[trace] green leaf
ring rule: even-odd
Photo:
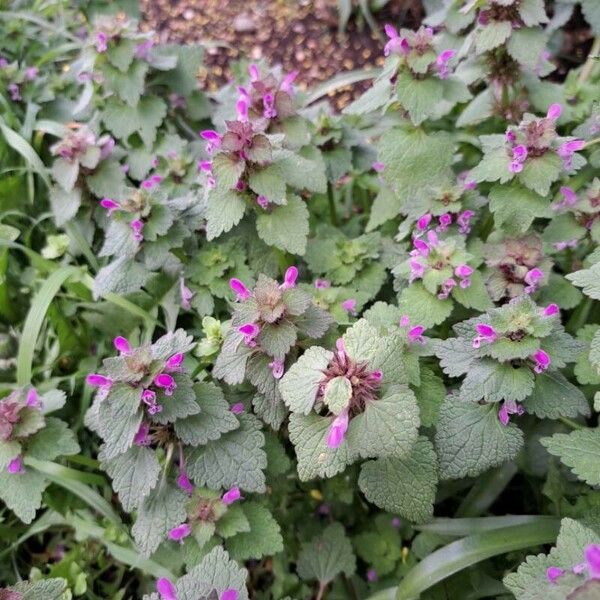
[[[250,559],[260,559],[265,556],[270,556],[283,551],[283,541],[279,525],[267,507],[255,502],[245,502],[242,508],[250,525],[250,531],[239,533],[227,541],[226,546],[232,558],[240,562]]]
[[[583,293],[592,298],[600,301],[600,262],[598,262],[587,269],[583,269],[567,275],[566,278],[571,281],[574,285],[583,289]]]
[[[467,373],[460,390],[460,400],[467,402],[478,402],[481,398],[488,402],[498,402],[502,400],[509,400],[522,401],[530,394],[534,386],[534,375],[529,367],[513,367],[510,362],[501,363],[488,359],[481,359],[472,364]]]
[[[201,382],[194,384],[195,398],[200,408],[200,413],[176,421],[174,427],[178,437],[183,443],[193,446],[205,445],[210,441],[218,439],[222,434],[238,428],[240,423],[230,410],[227,402],[220,387],[211,382]]]
[[[28,440],[27,449],[27,455],[43,460],[52,460],[59,456],[76,454],[80,452],[80,447],[73,432],[67,426],[64,422],[58,419],[50,417],[46,419],[46,425],[43,429],[39,431]]]
[[[600,5],[593,0],[582,0],[581,5],[581,9],[586,21],[590,24],[595,35],[600,35]]]
[[[575,417],[579,415],[590,416],[590,410],[588,402],[582,391],[571,383],[557,370],[535,375],[535,385],[530,397],[525,400],[523,404],[527,412],[535,415],[540,418],[558,419],[560,417]]]
[[[250,524],[241,504],[235,504],[228,506],[224,515],[220,517],[216,525],[216,531],[222,538],[227,539],[239,533],[250,531]]]
[[[36,511],[40,508],[42,501],[42,494],[48,483],[42,474],[26,466],[25,473],[12,474],[3,469],[0,473],[0,498],[6,505],[9,509],[13,511],[20,520],[26,523],[30,523],[35,517]]]
[[[207,223],[206,228],[207,240],[212,240],[222,234],[231,230],[234,226],[238,224],[244,215],[246,205],[243,198],[237,192],[226,189],[216,188],[209,193],[207,201],[206,214]]]
[[[144,90],[145,78],[148,68],[147,63],[139,61],[134,63],[132,68],[125,73],[120,72],[119,70],[107,65],[104,68],[105,81],[108,88],[112,90],[123,100],[132,107],[135,107],[139,102]]]
[[[70,162],[62,158],[57,158],[53,163],[51,170],[52,176],[64,191],[69,192],[72,190],[79,174],[79,166],[78,162]]]
[[[162,407],[161,411],[153,416],[153,420],[164,425],[199,413],[202,410],[196,400],[196,395],[192,387],[191,379],[187,375],[180,373],[175,373],[173,377],[177,386],[171,395],[167,395],[162,391],[157,392],[157,401]]]
[[[290,151],[280,151],[274,154],[274,163],[287,184],[299,190],[306,190],[317,193],[325,193],[327,189],[327,181],[325,173],[325,164],[322,156],[319,150],[311,146],[307,146],[298,153],[293,153]]]
[[[93,174],[86,177],[86,184],[94,194],[100,198],[104,197],[113,198],[119,198],[124,195],[126,186],[124,174],[119,163],[115,160],[103,160]]]
[[[509,233],[519,235],[527,232],[535,218],[552,216],[548,200],[538,194],[515,182],[505,185],[494,185],[489,194],[489,206],[494,215],[495,226],[506,229]]]
[[[102,114],[102,120],[109,131],[118,138],[126,141],[134,132],[138,132],[146,147],[151,147],[156,139],[156,131],[167,114],[167,107],[164,101],[156,96],[149,96],[141,99],[136,106],[129,106],[112,99],[108,101],[105,109]]]
[[[437,459],[431,442],[426,438],[421,436],[417,440],[409,455],[404,458],[383,458],[362,464],[358,485],[368,500],[384,510],[401,516],[413,522],[424,522],[432,516],[437,484]]]
[[[295,326],[291,321],[283,320],[277,323],[268,323],[263,326],[257,338],[257,341],[264,352],[270,356],[280,359],[283,359],[295,343],[297,339],[297,334]]]
[[[126,295],[138,290],[147,282],[150,277],[150,272],[141,264],[131,259],[126,256],[122,256],[103,268],[97,274],[93,286],[93,292],[95,299],[102,296],[112,293],[122,295]]]
[[[309,230],[308,213],[305,202],[297,196],[291,196],[286,205],[276,206],[269,212],[258,214],[256,224],[258,236],[268,245],[273,246],[293,254],[303,255],[306,249],[306,243]]]
[[[329,410],[335,414],[340,414],[348,405],[352,397],[352,386],[349,380],[343,376],[338,376],[330,380],[325,387],[323,398],[324,403],[328,406]]]
[[[186,520],[186,513],[185,506],[188,500],[187,494],[179,488],[163,483],[156,491],[144,500],[138,512],[137,518],[132,530],[132,534],[141,553],[148,558],[166,538],[169,530],[179,525]]]
[[[548,36],[544,30],[540,28],[536,28],[524,27],[526,28],[514,29],[506,46],[508,52],[512,58],[522,65],[531,69],[535,69],[539,62],[543,52],[545,50]]]
[[[512,26],[510,21],[506,20],[507,21],[492,21],[478,30],[476,38],[476,54],[482,54],[491,50],[501,45],[511,36],[512,30]]]
[[[448,318],[452,312],[453,304],[451,300],[441,300],[426,290],[421,283],[416,282],[403,290],[398,301],[398,306],[402,313],[408,315],[411,323],[422,325],[427,328],[440,324]]]
[[[146,447],[136,445],[131,447],[128,451],[113,459],[103,462],[102,467],[112,479],[113,488],[118,495],[124,510],[130,512],[139,507],[143,501],[156,485],[160,471],[160,465],[154,451]]]
[[[0,129],[8,145],[21,155],[26,160],[29,165],[42,179],[49,189],[51,185],[47,170],[41,159],[30,144],[20,135],[0,121]]]
[[[480,405],[462,401],[450,395],[441,407],[439,420],[436,428],[435,445],[439,460],[440,474],[441,479],[458,479],[466,476],[474,477],[492,467],[497,466],[508,460],[514,459],[523,445],[523,432],[512,423],[507,426],[501,424],[497,416],[498,405]]]
[[[265,492],[265,476],[263,472],[267,465],[267,458],[263,447],[265,442],[264,436],[260,429],[260,423],[253,415],[242,414],[237,417],[240,421],[240,428],[224,434],[217,440],[210,442],[206,445],[195,449],[188,455],[188,473],[198,485],[206,486],[212,489],[229,488],[236,486],[251,492]]]
[[[562,160],[555,152],[547,152],[540,157],[530,158],[525,162],[522,172],[518,174],[519,181],[528,188],[543,196],[548,196],[551,185],[559,178],[563,169]]]
[[[592,486],[600,486],[600,429],[590,429],[573,430],[570,434],[556,434],[551,437],[541,439],[540,443],[547,448],[549,453],[560,458],[561,462],[571,468],[577,477]]]
[[[443,81],[436,77],[426,77],[420,80],[412,77],[408,71],[401,71],[397,77],[396,95],[403,108],[407,110],[414,125],[420,124],[434,113],[436,106],[442,99],[444,87]]]
[[[308,415],[312,410],[320,384],[323,378],[323,370],[327,368],[330,361],[333,357],[333,353],[317,346],[309,347],[305,352],[284,375],[279,384],[279,388],[285,404],[291,411]]]
[[[135,56],[136,43],[132,40],[124,39],[120,39],[117,44],[111,44],[106,52],[106,56],[111,64],[124,73],[127,72]]]
[[[338,523],[333,523],[324,529],[321,535],[315,538],[310,542],[302,544],[297,563],[297,570],[300,577],[304,580],[317,580],[323,584],[327,584],[343,572],[348,578],[353,574],[356,568],[356,561],[350,541],[346,536],[343,526]]]
[[[269,201],[278,205],[286,203],[286,186],[285,181],[281,178],[277,165],[270,165],[265,168],[251,173],[248,182],[249,187],[257,194],[265,196]]]
[[[8,588],[18,593],[18,600],[62,600],[72,593],[67,586],[67,581],[62,578],[53,578],[49,579],[44,579],[37,581],[21,581]],[[11,598],[10,594],[7,598]]]
[[[446,396],[446,388],[444,384],[443,379],[439,377],[428,367],[422,367],[420,373],[420,384],[414,391],[419,408],[419,412],[421,424],[426,427],[434,426],[437,422],[440,407]]]
[[[385,77],[376,81],[370,88],[342,110],[343,114],[361,115],[376,111],[384,106],[389,101],[392,91],[392,85],[388,78]]]

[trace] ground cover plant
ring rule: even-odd
[[[365,92],[339,114],[323,99],[328,89],[301,91],[294,74],[262,62],[240,61],[235,81],[210,95],[197,86],[205,49],[160,43],[140,26],[136,3],[71,2],[7,3],[0,17],[0,600],[135,599],[149,600],[343,599],[600,599],[600,86],[600,14],[596,1],[545,3],[541,0],[427,1],[428,18],[417,31],[386,24],[385,62]],[[557,74],[562,27],[576,10],[596,36],[583,63]]]

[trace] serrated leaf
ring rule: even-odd
[[[406,71],[401,71],[397,77],[396,96],[403,108],[407,110],[414,125],[418,125],[433,114],[434,114],[436,106],[442,99],[444,88],[443,81],[436,77],[426,77],[423,79],[415,79]]]
[[[206,486],[212,489],[229,488],[236,486],[251,492],[263,492],[265,488],[265,477],[263,471],[267,465],[266,455],[263,448],[264,444],[264,436],[260,429],[260,424],[254,416],[242,413],[238,418],[240,422],[240,428],[224,434],[217,440],[210,442],[206,445],[195,449],[188,455],[188,473],[198,485]]]
[[[571,281],[574,285],[583,289],[583,293],[592,298],[600,301],[600,262],[598,262],[587,269],[583,269],[567,275],[566,278]]]
[[[257,232],[259,236],[267,245],[274,246],[290,253],[304,255],[309,228],[308,218],[309,214],[305,202],[295,195],[288,199],[287,205],[275,206],[270,213],[262,213],[257,216],[256,222]]]
[[[556,370],[536,375],[534,388],[530,396],[525,400],[523,404],[527,412],[535,415],[540,418],[557,419],[562,416],[569,417],[575,417],[579,415],[590,416],[589,404],[583,393]]]
[[[420,376],[421,380],[420,384],[414,391],[419,408],[419,412],[421,424],[426,427],[430,427],[436,424],[439,414],[440,407],[446,396],[446,389],[443,379],[439,377],[428,367],[421,368]]]
[[[527,367],[520,367],[514,368],[510,362],[504,363],[498,363],[489,359],[482,359],[471,364],[460,390],[460,399],[467,402],[476,402],[482,399],[488,402],[498,402],[502,400],[511,400],[520,401],[525,399],[531,392],[534,386],[534,377],[532,371]]]
[[[156,485],[160,471],[160,465],[154,451],[146,447],[134,445],[128,451],[113,459],[103,462],[103,467],[111,478],[113,487],[125,511],[130,512],[141,505],[144,499]]]
[[[185,506],[188,500],[187,494],[179,488],[164,483],[143,501],[132,529],[132,533],[139,549],[144,556],[150,556],[167,537],[168,531],[184,522],[186,518]]]
[[[401,516],[416,523],[424,522],[432,516],[437,484],[437,460],[433,446],[427,438],[420,436],[416,442],[409,455],[403,458],[384,458],[363,463],[358,482],[360,488],[368,500],[384,510]]]
[[[280,359],[283,359],[295,343],[297,339],[296,329],[293,323],[288,320],[283,320],[272,324],[268,323],[263,326],[257,338],[257,341],[264,352],[270,356]]]
[[[113,261],[113,262],[99,270],[94,281],[93,292],[95,299],[110,293],[114,293],[120,295],[126,295],[138,290],[147,282],[150,277],[150,272],[141,264],[125,256],[123,256]]]
[[[252,173],[249,178],[248,183],[249,187],[258,195],[263,195],[271,202],[278,204],[285,204],[286,192],[286,186],[285,182],[281,177],[277,165],[270,165],[265,168]]]
[[[250,559],[260,559],[265,556],[271,556],[283,551],[283,539],[281,535],[280,527],[268,508],[255,502],[246,502],[243,506],[243,510],[250,525],[250,531],[240,533],[227,540],[226,547],[233,559],[241,562]]]
[[[45,427],[32,436],[28,441],[27,448],[27,455],[42,460],[53,460],[59,456],[76,454],[80,452],[80,447],[73,432],[68,428],[66,423],[58,419],[50,417],[46,419],[46,423]]]
[[[337,415],[348,406],[352,396],[352,386],[349,380],[343,376],[335,377],[328,382],[324,389],[323,400],[328,407],[330,411]]]
[[[402,313],[408,315],[411,323],[422,325],[427,328],[432,327],[441,323],[450,316],[453,308],[453,304],[451,300],[441,300],[427,291],[421,283],[414,283],[403,290],[398,301],[398,306]]]
[[[555,152],[547,152],[541,156],[528,159],[524,164],[524,168],[518,175],[519,181],[528,188],[543,196],[548,195],[551,185],[559,178],[563,168],[562,160]]]
[[[162,411],[152,416],[153,420],[161,424],[172,423],[176,421],[199,413],[202,410],[196,400],[196,396],[192,386],[192,382],[188,375],[181,373],[174,373],[173,377],[177,386],[171,395],[167,395],[162,391],[157,392],[157,403],[162,406]]]
[[[279,388],[285,404],[293,412],[309,414],[314,404],[320,383],[323,378],[323,373],[333,356],[333,353],[317,346],[309,347],[305,352],[287,372],[280,381]]]
[[[508,39],[512,32],[512,27],[511,22],[507,20],[508,21],[492,21],[478,31],[476,39],[476,53],[481,54],[489,51],[501,45]]]
[[[504,427],[497,418],[498,405],[481,405],[464,402],[450,395],[440,408],[440,417],[436,428],[435,443],[439,461],[440,478],[445,479],[458,479],[466,476],[474,477],[490,468],[497,466],[508,460],[514,459],[523,444],[523,432],[513,424]]]
[[[353,574],[356,568],[356,561],[350,541],[346,536],[343,526],[338,523],[333,523],[324,529],[321,535],[315,538],[310,542],[303,544],[298,557],[297,566],[298,573],[302,579],[307,580],[315,579],[324,584],[331,582],[335,577],[342,573],[349,577]]]
[[[62,158],[56,158],[52,166],[51,173],[53,178],[65,192],[70,192],[73,188],[79,173],[79,163],[75,161],[74,162],[70,162]]]
[[[551,437],[541,439],[540,443],[547,448],[549,453],[560,458],[561,462],[570,467],[577,477],[592,486],[600,486],[600,429],[589,429],[574,430],[568,434],[556,434]]]
[[[239,223],[244,214],[246,207],[243,197],[234,191],[226,189],[215,188],[208,196],[206,211],[206,215],[207,223],[206,228],[207,240],[211,240],[230,230]]]
[[[43,475],[39,473],[30,467],[26,467],[24,473],[11,474],[4,470],[0,472],[0,499],[5,503],[8,508],[14,512],[19,519],[25,523],[30,523],[35,517],[36,511],[40,508],[42,501],[42,493],[48,484]]]

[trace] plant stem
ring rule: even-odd
[[[567,417],[560,416],[559,419],[560,421],[571,428],[576,430],[580,429],[584,429],[584,425],[578,423]]]
[[[595,65],[595,61],[598,61],[598,54],[600,51],[600,36],[597,36],[594,40],[593,44],[588,55],[586,62],[583,67],[578,78],[578,86],[580,87],[588,78],[591,74]]]
[[[585,144],[584,149],[586,149],[595,144],[600,143],[600,137],[587,141]]]
[[[327,194],[329,206],[330,216],[331,222],[336,228],[338,225],[337,213],[336,211],[334,197],[332,184],[328,182],[327,190]]]
[[[322,600],[323,596],[324,593],[327,586],[327,584],[323,582],[319,582],[319,587],[316,598],[315,600]]]

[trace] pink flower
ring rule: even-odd
[[[425,344],[425,340],[422,334],[425,330],[425,327],[421,325],[417,325],[408,331],[408,342],[413,343]]]
[[[263,195],[258,195],[256,199],[257,204],[262,208],[266,210],[267,209],[269,205],[269,201],[267,197]]]
[[[418,219],[416,225],[419,230],[422,231],[426,230],[430,223],[432,219],[432,215],[430,213],[426,213]]]
[[[272,374],[275,379],[281,379],[284,373],[284,361],[277,359],[275,359],[267,365],[271,368]]]
[[[513,144],[516,140],[516,134],[511,130],[507,129],[505,133],[505,139],[507,143]]]
[[[487,324],[479,324],[475,327],[477,335],[474,339],[472,345],[473,348],[479,348],[482,342],[489,344],[494,342],[498,338],[497,334],[495,330],[491,325]]]
[[[527,158],[528,152],[527,147],[521,144],[513,147],[512,152],[512,161],[509,167],[509,170],[514,173],[520,173],[523,169],[523,164]]]
[[[237,100],[236,107],[238,120],[245,123],[248,119],[248,102],[246,97],[242,97]]]
[[[143,389],[141,395],[141,401],[148,406],[148,413],[152,415],[156,414],[162,411],[162,406],[156,402],[157,395],[153,390],[147,389]]]
[[[108,36],[105,32],[101,31],[96,33],[95,40],[95,45],[97,52],[102,53],[107,51]]]
[[[411,283],[417,279],[422,278],[425,272],[425,266],[420,263],[415,257],[409,261],[410,271],[409,279],[409,283]]]
[[[159,388],[163,389],[166,396],[171,396],[177,387],[177,385],[174,379],[170,374],[166,373],[159,373],[154,379],[154,385]]]
[[[585,140],[576,139],[571,141],[565,142],[558,147],[557,153],[559,157],[563,159],[563,166],[566,170],[570,170],[572,167],[572,163],[573,155],[577,152],[581,150],[585,147]]]
[[[456,281],[452,278],[448,278],[441,286],[440,291],[437,295],[437,299],[444,300],[448,298],[452,290],[456,285]]]
[[[401,527],[401,520],[397,517],[395,517],[391,519],[391,524],[394,529],[397,529]]]
[[[556,584],[556,580],[564,575],[565,571],[561,568],[556,566],[552,566],[547,569],[546,573],[546,577],[550,584]]]
[[[259,334],[260,330],[259,326],[253,323],[249,323],[239,326],[238,331],[243,334],[244,338],[244,342],[246,346],[251,347],[255,347],[256,343],[255,338]]]
[[[207,141],[205,149],[208,154],[212,154],[220,145],[222,140],[221,136],[214,130],[204,130],[200,132],[200,136]]]
[[[434,247],[438,245],[439,241],[438,237],[435,231],[431,230],[427,232],[427,237],[429,244],[429,245]]]
[[[473,268],[465,264],[460,264],[462,265],[457,266],[454,271],[455,275],[461,279],[460,283],[460,287],[464,289],[470,286],[471,282],[470,277],[473,272]]]
[[[186,523],[184,523],[172,529],[168,532],[169,539],[183,543],[183,539],[191,534],[191,527]]]
[[[185,310],[191,310],[191,300],[195,294],[191,290],[191,289],[185,285],[185,280],[182,276],[179,281],[179,288],[181,303],[181,307]]]
[[[429,246],[426,242],[419,238],[414,238],[413,240],[414,252],[411,252],[411,255],[417,256],[421,256],[425,257],[428,256],[430,250]]]
[[[237,590],[232,588],[225,590],[221,593],[219,600],[238,600],[239,594]]]
[[[562,107],[559,103],[554,103],[549,106],[547,113],[546,118],[552,120],[557,120],[560,116],[562,112]]]
[[[329,280],[317,278],[314,283],[314,287],[317,289],[326,289],[331,287],[331,283]]]
[[[190,494],[193,492],[194,487],[185,471],[181,470],[178,476],[177,480],[177,484],[179,488]]]
[[[224,504],[229,505],[243,498],[241,495],[240,489],[237,487],[233,487],[222,495],[222,500]]]
[[[410,46],[407,40],[399,36],[397,31],[391,24],[386,24],[384,27],[385,32],[389,39],[384,48],[384,56],[388,56],[393,53],[394,54],[404,55],[410,53]]]
[[[139,242],[143,241],[143,236],[142,232],[144,225],[143,221],[139,219],[134,219],[136,220],[131,221],[130,226],[133,232],[133,239]]]
[[[509,422],[511,414],[516,414],[520,416],[525,413],[524,407],[520,405],[513,401],[504,401],[498,413],[499,419],[502,425],[507,426]]]
[[[586,559],[589,577],[592,579],[600,579],[600,545],[595,544],[591,544],[585,547],[584,553],[585,559]]]
[[[277,112],[274,105],[275,101],[274,97],[271,93],[263,95],[263,116],[267,119],[272,119],[277,116]]]
[[[41,400],[35,388],[31,388],[28,392],[26,398],[26,406],[33,408],[39,408],[41,405]]]
[[[146,446],[150,445],[151,441],[149,436],[149,432],[150,428],[149,424],[144,421],[142,421],[137,432],[134,437],[134,444],[140,446]]]
[[[571,206],[577,203],[577,195],[572,188],[566,186],[562,186],[559,191],[563,195],[564,199],[561,203],[564,206]]]
[[[102,161],[109,156],[113,152],[115,145],[115,139],[110,136],[103,136],[105,141],[101,144],[101,152],[100,157]]]
[[[162,180],[162,176],[156,174],[141,182],[141,186],[147,190],[151,190],[155,187],[160,184]],[[155,159],[155,165],[153,161],[154,166],[157,166],[158,162],[156,161],[159,159]]]
[[[31,81],[35,80],[38,75],[39,71],[37,67],[33,66],[29,67],[27,67],[24,74],[27,81]]]
[[[118,203],[113,200],[109,198],[103,198],[100,202],[101,207],[107,210],[107,216],[110,217],[112,213],[121,209],[121,207]]]
[[[121,336],[114,337],[113,344],[118,352],[123,355],[128,353],[131,351],[131,347],[129,341],[125,338]]]
[[[17,102],[22,100],[22,97],[20,91],[19,85],[15,83],[12,83],[7,86],[7,88],[13,101]]]
[[[352,298],[349,298],[341,303],[342,308],[348,313],[354,316],[357,314],[356,309],[356,303],[357,305],[356,299]]]
[[[531,357],[535,362],[534,371],[539,374],[546,370],[550,366],[551,362],[550,356],[544,351],[540,349],[534,353]]]
[[[154,42],[152,39],[147,39],[141,43],[136,46],[135,53],[136,58],[143,60],[147,60],[149,57],[151,49],[153,48]]]
[[[290,95],[293,93],[293,89],[292,85],[299,73],[297,70],[293,70],[293,71],[286,75],[281,82],[280,89]]]
[[[165,365],[166,370],[170,372],[179,371],[181,370],[181,366],[184,360],[184,353],[176,353],[169,358],[166,362]]]
[[[401,327],[408,327],[410,324],[410,317],[407,315],[405,314],[401,316],[400,319],[399,323]]]
[[[338,448],[341,444],[347,431],[349,423],[348,411],[344,411],[334,418],[329,430],[327,438],[327,446],[333,449]]]
[[[556,250],[561,251],[567,248],[576,248],[578,243],[577,239],[574,239],[570,240],[565,240],[553,243],[553,246]]]
[[[447,230],[449,226],[452,222],[452,214],[450,213],[444,213],[446,214],[442,214],[439,218],[439,224],[436,228],[437,233],[438,232],[443,232]]]
[[[23,461],[21,456],[17,456],[17,457],[11,460],[8,464],[7,469],[8,473],[13,474],[22,474],[26,472],[23,465]]]
[[[374,582],[378,580],[378,576],[377,572],[374,568],[370,568],[367,572],[367,580],[370,582]]]
[[[290,266],[286,271],[284,277],[284,281],[279,288],[283,289],[287,289],[295,287],[298,274],[298,269],[294,266]]]
[[[455,50],[451,49],[448,49],[443,51],[437,56],[436,61],[436,67],[438,71],[438,75],[440,79],[446,79],[449,74],[449,69],[448,62],[453,58],[455,54]]]
[[[527,272],[524,278],[524,282],[528,284],[524,289],[525,293],[529,294],[534,292],[537,288],[539,283],[544,277],[544,273],[538,268],[533,268]]]
[[[547,317],[559,314],[560,311],[558,305],[554,303],[552,303],[545,307],[543,311],[543,315]]]
[[[237,301],[244,301],[248,299],[251,295],[251,293],[246,287],[240,280],[235,278],[231,278],[229,282],[230,288],[235,292]]]
[[[240,414],[244,412],[244,407],[243,403],[240,402],[235,404],[230,407],[230,411],[234,414],[236,415]]]
[[[257,65],[255,64],[250,64],[248,68],[250,79],[252,82],[259,81],[260,79],[260,73]]]
[[[380,162],[373,162],[372,165],[373,170],[374,170],[378,173],[380,173],[384,171],[385,167],[384,163]]]
[[[161,600],[177,600],[176,592],[175,587],[171,581],[166,578],[161,578],[156,582],[156,587],[157,591],[161,597]]]
[[[105,388],[110,388],[113,383],[111,379],[102,375],[93,373],[86,376],[86,383],[92,387]]]

